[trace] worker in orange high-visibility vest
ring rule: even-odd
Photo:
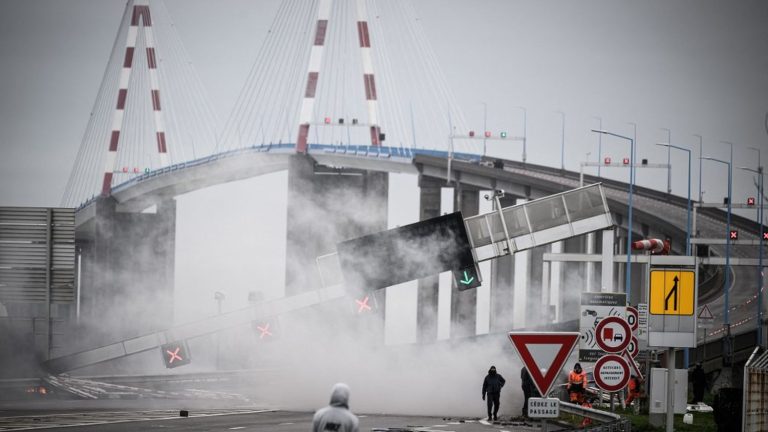
[[[629,407],[633,400],[639,397],[641,390],[641,386],[640,381],[638,377],[634,375],[632,375],[629,382],[628,395],[625,401],[625,406]]]
[[[567,389],[569,393],[571,403],[575,403],[579,404],[583,403],[586,389],[588,382],[586,373],[582,369],[580,363],[576,363],[573,370],[569,373],[568,380]]]

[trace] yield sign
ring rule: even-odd
[[[509,338],[518,353],[542,397],[546,397],[559,373],[575,346],[581,334],[577,332],[552,333],[542,332],[509,332]]]

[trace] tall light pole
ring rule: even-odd
[[[598,158],[597,177],[601,177],[602,154],[602,138],[603,134],[598,134],[598,155],[597,160]],[[602,130],[602,118],[598,116],[593,116],[593,118],[597,119],[599,123],[598,130]]]
[[[671,148],[668,148],[667,174],[667,193],[671,195]],[[667,144],[671,144],[671,130],[668,128],[660,128],[663,130],[667,131]]]
[[[636,143],[635,148],[633,151],[633,154],[630,154],[630,159],[632,164],[634,164],[636,160],[636,154],[634,154],[635,151],[636,153],[637,143],[637,124],[633,122],[626,123],[633,126],[633,133],[632,138],[635,143]],[[635,177],[634,182],[636,182],[636,178]]]
[[[699,188],[698,186],[699,194],[699,204],[703,203],[702,177],[703,177],[702,173],[703,173],[702,169],[703,151],[703,139],[702,135],[694,134],[693,136],[699,137]]]
[[[561,111],[556,111],[562,116],[561,129],[561,170],[564,170],[564,149],[565,121],[565,113]]]
[[[627,259],[625,275],[625,287],[628,304],[631,301],[631,254],[633,213],[633,195],[635,175],[635,161],[630,159],[630,176],[629,191],[628,214],[627,252]],[[608,135],[628,140],[630,144],[630,154],[634,156],[635,143],[634,139],[628,137],[603,130],[594,130],[593,128],[592,132]]]
[[[487,103],[483,102],[482,103],[484,107],[484,118],[483,139],[483,156],[486,156],[487,134]]]
[[[725,164],[728,166],[728,182],[727,225],[726,248],[726,257],[725,280],[724,290],[725,292],[724,313],[724,325],[726,333],[726,340],[728,344],[730,343],[729,300],[730,270],[730,258],[731,244],[730,237],[731,225],[732,203],[731,195],[732,193],[732,163],[730,162],[710,157],[703,157],[703,159],[717,162]],[[724,353],[730,364],[730,345],[728,345],[727,349]]]
[[[757,325],[758,345],[763,347],[763,325],[762,290],[764,281],[763,276],[763,261],[764,233],[763,221],[764,219],[763,199],[764,191],[764,176],[763,167],[761,163],[760,149],[750,147],[750,149],[758,151],[758,166],[757,170],[745,167],[740,167],[740,169],[757,174],[758,176],[758,198],[757,203],[758,207],[757,212],[758,222],[760,227],[758,234],[760,237],[759,245],[758,268],[757,303]]]
[[[686,148],[681,147],[669,144],[657,143],[657,145],[665,147],[678,149],[687,153],[688,157],[688,169],[687,206],[687,219],[686,242],[686,255],[689,256],[691,255],[691,209],[692,211],[691,202],[691,150]]]
[[[522,106],[518,106],[517,108],[521,109],[523,113],[523,146],[522,161],[524,165],[526,163],[527,155],[527,112],[526,108]]]

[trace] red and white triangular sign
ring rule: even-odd
[[[711,312],[707,305],[705,304],[698,314],[698,318],[701,319],[707,319],[711,320],[715,318],[714,317]]]
[[[579,332],[550,333],[546,332],[509,332],[509,338],[518,353],[542,397],[546,397],[558,375],[575,346],[580,336]]]

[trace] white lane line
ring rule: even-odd
[[[246,427],[242,426],[237,426],[239,427],[232,427],[228,429],[230,430],[236,430],[243,429]]]

